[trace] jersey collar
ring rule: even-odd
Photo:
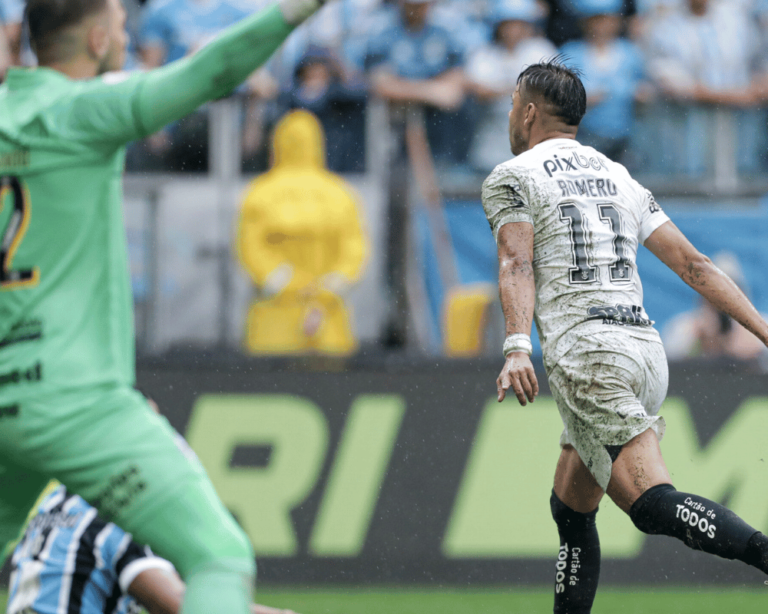
[[[580,145],[576,139],[564,138],[554,138],[552,139],[548,139],[539,143],[530,150],[531,151],[538,149],[541,151],[545,149],[566,144],[575,145]]]

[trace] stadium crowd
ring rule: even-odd
[[[579,140],[625,163],[631,169],[703,176],[713,150],[713,114],[725,108],[733,121],[740,172],[764,170],[768,151],[765,114],[768,91],[768,0],[339,0],[328,5],[292,34],[272,59],[236,91],[242,103],[241,149],[244,172],[263,172],[270,167],[270,142],[274,127],[292,110],[309,109],[319,120],[325,132],[327,167],[332,172],[351,173],[366,171],[366,117],[371,99],[388,100],[394,127],[404,128],[407,108],[422,107],[426,133],[440,178],[463,176],[474,186],[497,164],[510,157],[506,121],[518,74],[527,65],[561,54],[582,71],[588,95],[588,111],[579,129]],[[271,0],[124,0],[131,39],[125,70],[150,69],[194,53],[209,43],[222,29],[269,4]],[[208,163],[209,110],[205,107],[129,148],[128,170],[206,171]],[[740,328],[716,314],[694,312],[685,326],[676,321],[665,337],[677,358],[716,353],[751,357],[752,347],[739,341]],[[24,0],[0,0],[0,76],[12,64],[35,64],[23,26]],[[392,168],[404,170],[407,146],[389,148],[401,158]],[[391,232],[397,245],[386,245],[390,259],[403,242],[394,224]],[[680,330],[697,330],[680,342]]]
[[[329,169],[341,172],[364,171],[366,101],[373,95],[395,103],[419,103],[425,107],[429,138],[438,164],[485,172],[510,155],[505,133],[497,128],[504,123],[517,75],[523,66],[561,52],[584,71],[590,106],[579,139],[632,166],[630,141],[635,133],[637,104],[657,101],[684,106],[683,129],[691,138],[685,139],[685,172],[702,171],[702,144],[696,141],[713,105],[736,109],[742,168],[759,167],[762,137],[757,108],[768,98],[768,0],[343,0],[330,4],[295,33],[267,66],[253,75],[240,92],[247,101],[243,118],[243,151],[246,171],[267,168],[266,133],[288,109],[307,108],[319,117],[327,135]],[[269,3],[265,0],[127,0],[131,47],[126,69],[153,68],[194,52],[207,44],[219,30]],[[205,110],[149,138],[143,146],[132,150],[128,165],[136,169],[197,170],[205,169],[207,117]],[[35,62],[22,34],[23,0],[1,0],[0,17],[5,25],[0,42],[0,71],[11,64]]]

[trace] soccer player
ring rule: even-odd
[[[40,68],[11,70],[0,90],[0,183],[3,206],[0,221],[0,544],[15,538],[38,494],[52,475],[97,508],[101,516],[128,531],[176,566],[187,585],[182,611],[186,614],[248,614],[255,566],[248,539],[219,500],[205,472],[176,445],[169,423],[149,409],[145,398],[134,390],[134,345],[132,303],[122,216],[121,178],[125,144],[184,116],[207,101],[227,95],[272,54],[292,30],[322,4],[321,0],[282,0],[233,26],[194,55],[146,73],[131,75],[109,72],[121,68],[126,47],[125,12],[119,0],[27,0],[26,15],[30,40]]]
[[[57,614],[62,610],[76,614],[137,614],[143,605],[150,614],[175,614],[179,612],[185,588],[170,562],[154,555],[148,547],[138,544],[120,528],[99,518],[95,509],[78,496],[68,493],[64,487],[53,481],[37,506],[12,557],[12,568],[6,614]],[[252,604],[250,614],[296,614],[290,611]]]
[[[532,319],[536,319],[550,386],[565,425],[550,503],[561,541],[556,573],[554,613],[563,614],[590,613],[599,578],[600,550],[595,518],[599,503],[606,492],[642,532],[676,537],[692,548],[744,562],[768,573],[768,538],[723,506],[694,494],[679,492],[673,486],[658,445],[666,424],[657,414],[667,390],[668,372],[663,346],[642,305],[642,290],[636,264],[637,247],[644,245],[706,299],[768,344],[768,325],[734,282],[696,250],[659,207],[650,193],[633,180],[624,167],[574,140],[586,107],[586,93],[579,76],[556,60],[527,67],[518,79],[509,116],[510,142],[515,158],[496,167],[483,184],[482,203],[498,245],[500,294],[508,335],[502,348],[506,361],[497,381],[499,402],[511,388],[521,405],[533,402],[540,389],[530,360]]]

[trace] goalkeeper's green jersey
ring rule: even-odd
[[[247,75],[264,62],[292,30],[276,5],[234,26],[195,55],[154,71],[134,74],[116,73],[85,81],[75,81],[49,68],[12,69],[0,90],[0,176],[2,183],[0,234],[0,402],[63,390],[98,385],[132,385],[134,380],[134,345],[132,300],[123,216],[121,180],[125,143],[144,136],[185,115],[207,101],[230,93]]]

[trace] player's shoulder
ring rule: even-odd
[[[85,100],[94,100],[103,97],[105,101],[116,96],[127,96],[131,86],[130,82],[137,82],[146,72],[139,70],[130,71],[112,71],[87,79],[71,81],[70,86],[61,91],[58,101],[48,106],[53,112],[59,111],[67,113],[73,105],[77,105]]]
[[[531,181],[535,181],[536,170],[539,165],[539,157],[534,150],[529,150],[496,166],[487,177],[483,184],[483,190],[485,191],[501,184],[507,184],[514,183],[525,188]]]
[[[540,148],[534,147],[498,165],[494,170],[500,173],[526,173],[538,166],[542,156],[542,152]]]
[[[535,181],[533,169],[526,162],[527,156],[523,154],[496,166],[483,183],[481,191],[481,198],[486,215],[490,218],[497,214],[499,210],[510,207],[525,209],[533,191],[532,186]]]
[[[136,74],[138,74],[138,71],[124,71],[114,71],[105,73],[92,81],[97,84],[116,85],[126,81]]]
[[[516,178],[519,173],[518,165],[514,163],[517,158],[513,158],[496,166],[488,175],[484,181],[482,186],[483,192],[492,187],[513,178]]]

